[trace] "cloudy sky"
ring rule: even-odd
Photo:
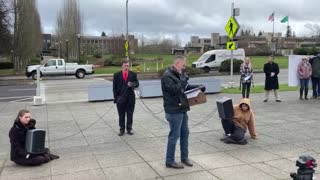
[[[269,15],[275,10],[275,32],[280,32],[284,33],[286,29],[286,24],[281,24],[280,20],[288,14],[290,25],[295,32],[297,36],[308,36],[312,35],[312,31],[304,26],[308,24],[312,26],[316,24],[320,25],[320,15],[317,7],[320,7],[320,0],[220,0],[129,0],[129,32],[134,34],[139,37],[143,35],[148,38],[161,37],[174,37],[178,35],[184,44],[189,41],[191,35],[197,35],[201,37],[210,37],[210,32],[218,32],[225,35],[224,28],[231,11],[231,3],[234,2],[236,7],[240,8],[240,15],[237,19],[240,25],[253,30],[257,33],[261,30],[267,32],[272,32],[272,22],[268,21]],[[83,19],[83,33],[86,35],[101,35],[102,30],[110,35],[114,32],[119,33],[125,33],[125,0],[79,0],[81,12]],[[57,13],[62,8],[64,0],[37,0],[39,13],[41,17],[43,32],[48,33],[54,33]]]

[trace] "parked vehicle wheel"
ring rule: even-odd
[[[77,78],[81,79],[85,77],[85,71],[83,70],[77,70],[76,75]]]
[[[33,80],[37,80],[37,71],[33,71],[31,74],[31,76]],[[41,71],[40,73],[40,79],[41,77]]]
[[[208,67],[204,67],[203,69],[205,73],[209,73],[210,72],[210,68]]]

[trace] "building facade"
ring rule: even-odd
[[[81,36],[80,39],[80,48],[81,54],[93,55],[97,53],[106,54],[121,54],[125,55],[125,43],[126,39],[124,35],[116,37],[100,36]],[[43,36],[42,51],[45,52],[53,52],[58,50],[58,52],[61,47],[63,52],[64,51],[65,47],[66,44],[64,39],[64,41],[60,41],[58,37],[55,35],[48,34],[44,34]],[[129,42],[129,53],[134,55],[138,48],[138,41],[139,40],[135,39],[134,35],[130,35],[128,36]]]
[[[255,36],[249,35],[237,36],[233,39],[237,42],[239,48],[243,48],[247,50],[258,48],[269,48],[270,52],[273,48],[277,53],[288,52],[293,52],[293,49],[297,48],[306,47],[320,47],[320,38],[316,37],[282,37],[282,33],[274,33],[268,32],[263,34],[260,36]],[[200,53],[207,51],[207,48],[212,49],[226,49],[226,44],[228,40],[228,36],[224,35],[220,35],[219,33],[212,33],[210,38],[200,38],[197,36],[191,36],[189,46],[185,48],[192,49],[198,49]]]

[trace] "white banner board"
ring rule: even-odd
[[[290,55],[288,61],[288,86],[299,86],[300,84],[299,75],[298,77],[297,69],[298,65],[301,61],[303,57],[310,57],[312,56],[302,55]]]

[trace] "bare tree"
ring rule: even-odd
[[[56,33],[58,37],[58,43],[59,41],[64,42],[67,38],[69,42],[68,53],[71,57],[76,57],[78,51],[77,40],[78,42],[77,35],[82,33],[82,26],[80,10],[80,5],[78,1],[79,0],[66,0],[68,1],[64,1],[64,5],[61,11],[59,12],[58,12],[56,24]]]
[[[315,24],[308,23],[304,25],[304,26],[312,32],[312,36],[320,37],[320,25],[319,24]]]
[[[14,56],[14,63],[15,71],[20,73],[23,72],[26,66],[31,60],[31,58],[40,52],[42,35],[40,17],[36,5],[35,0],[26,0],[22,1],[14,0],[13,6],[14,8],[14,19],[15,17],[14,26],[14,38],[13,42]]]
[[[0,54],[7,54],[10,52],[11,44],[11,37],[10,28],[11,26],[9,18],[9,14],[10,10],[8,4],[6,3],[2,0],[0,0]]]

